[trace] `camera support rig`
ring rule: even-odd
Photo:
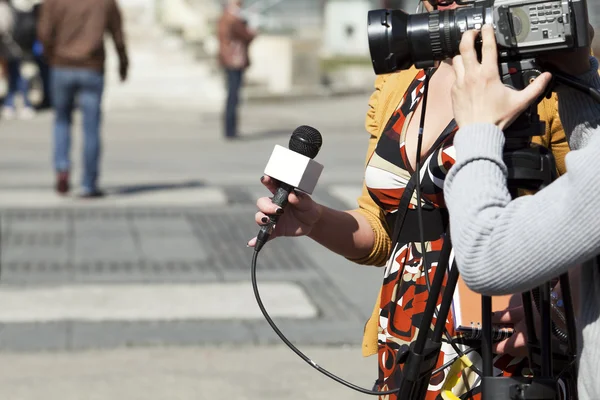
[[[568,274],[564,274],[559,278],[564,303],[567,332],[567,353],[564,360],[565,364],[555,369],[552,345],[551,291],[550,282],[544,283],[539,289],[539,302],[534,302],[531,291],[521,293],[526,322],[530,367],[534,376],[529,378],[511,377],[492,377],[492,323],[491,319],[492,311],[491,297],[482,296],[482,345],[484,378],[482,382],[483,400],[513,399],[543,400],[559,399],[556,372],[571,369],[571,377],[577,377],[575,362],[577,348],[574,313]],[[556,166],[551,152],[543,146],[531,145],[531,137],[544,134],[544,123],[539,120],[536,101],[505,131],[506,140],[504,158],[508,173],[508,187],[513,199],[519,196],[519,189],[540,190],[556,179]],[[500,64],[501,78],[506,85],[521,91],[542,73],[534,58],[525,60],[504,62]],[[536,336],[533,303],[538,306],[541,319],[540,339]],[[577,398],[576,384],[570,384],[570,398]]]
[[[527,329],[529,360],[532,376],[522,377],[493,377],[493,351],[492,306],[491,297],[482,295],[482,359],[483,363],[482,396],[483,400],[559,400],[558,378],[565,373],[574,381],[569,384],[569,399],[577,399],[576,377],[577,373],[575,360],[577,352],[575,320],[568,273],[559,277],[564,305],[566,324],[566,354],[552,353],[552,333],[554,326],[551,315],[551,298],[550,281],[544,284],[532,293],[539,294],[539,300],[535,301],[531,291],[521,293]],[[454,261],[448,270],[451,248],[450,234],[446,233],[438,264],[421,321],[417,338],[408,351],[398,359],[398,364],[405,363],[398,385],[398,399],[424,399],[438,359],[442,344],[442,336],[459,274]],[[508,170],[508,188],[513,198],[518,197],[520,189],[538,190],[550,184],[557,177],[555,162],[551,152],[545,147],[531,144],[531,137],[544,134],[545,124],[540,120],[537,107],[542,97],[515,120],[505,132],[506,142],[503,158]],[[541,74],[541,69],[533,58],[524,60],[501,62],[499,66],[502,82],[520,91]],[[579,83],[573,78],[553,72],[555,81],[566,84],[589,95],[600,102],[600,92]],[[433,332],[431,327],[446,271],[448,276]],[[534,303],[539,311],[541,319],[541,338],[537,337],[534,322]],[[469,367],[471,362],[466,357],[462,357],[463,365]],[[550,95],[551,86],[545,95]]]

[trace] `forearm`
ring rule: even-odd
[[[455,139],[457,162],[448,174],[445,187],[445,197],[450,213],[451,234],[458,266],[466,283],[475,291],[491,295],[513,293],[531,289],[567,271],[574,265],[588,260],[600,251],[600,233],[596,211],[600,204],[595,187],[589,183],[595,181],[600,164],[596,153],[600,150],[600,140],[594,140],[592,145],[567,156],[568,173],[546,188],[532,196],[527,196],[512,200],[506,186],[507,170],[502,158],[504,139],[503,133],[494,125],[480,124],[461,128]]]
[[[45,4],[41,6],[40,13],[37,25],[37,34],[38,40],[42,43],[46,57],[50,57],[49,56],[53,49],[53,42],[51,14],[50,4]]]
[[[125,40],[125,36],[123,28],[123,22],[121,12],[117,4],[114,3],[110,17],[109,25],[109,29],[113,39],[115,46],[116,51],[119,57],[120,64],[128,64],[128,59],[126,45]]]
[[[128,57],[124,36],[122,32],[121,32],[114,36],[113,37],[116,51],[118,55],[120,64],[123,65],[127,65],[129,62]]]
[[[368,220],[361,213],[354,211],[339,211],[321,205],[322,209],[321,217],[308,236],[330,250],[349,259],[361,259],[367,257],[371,252],[375,243],[375,234]]]

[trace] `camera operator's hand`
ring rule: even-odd
[[[269,197],[265,197],[258,199],[257,206],[259,210],[255,215],[255,219],[258,225],[264,225],[269,222],[268,215],[280,215],[279,219],[273,232],[270,237],[271,240],[279,236],[303,236],[309,234],[321,216],[322,212],[321,206],[317,203],[308,195],[294,190],[289,196],[287,205],[285,211],[273,203]],[[274,194],[277,189],[277,182],[272,178],[268,176],[263,176],[260,181]],[[248,246],[254,247],[256,243],[256,236],[248,242]]]
[[[523,306],[520,306],[499,312],[495,312],[492,318],[492,323],[502,326],[513,325],[514,333],[508,338],[493,345],[493,352],[496,354],[508,354],[517,357],[526,357],[528,354],[526,331],[527,333],[527,328]]]
[[[496,325],[504,327],[512,324],[514,332],[510,337],[500,342],[494,344],[493,351],[496,354],[509,354],[516,357],[524,357],[528,355],[527,340],[527,326],[524,309],[522,305],[497,312],[492,315],[492,323]],[[534,327],[537,338],[540,338],[541,324],[541,318],[536,306],[533,309]],[[562,321],[564,317],[559,317],[554,309],[552,311],[552,317],[553,321],[561,330],[566,331],[566,326]],[[553,348],[558,349],[559,343],[556,338],[552,335]]]
[[[591,49],[588,45],[588,47],[577,49],[573,51],[562,51],[552,52],[539,56],[538,59],[543,65],[547,64],[569,75],[575,76],[583,74],[589,71],[591,67],[590,62]],[[589,24],[589,42],[592,43],[595,33],[593,27]]]
[[[456,121],[459,127],[477,123],[493,123],[503,130],[507,127],[532,103],[543,93],[551,78],[549,73],[542,74],[524,90],[518,91],[505,86],[500,79],[499,71],[497,46],[493,27],[486,25],[482,29],[482,59],[481,64],[478,60],[475,42],[479,32],[472,30],[464,33],[460,45],[460,55],[453,58],[453,65],[456,75],[456,80],[452,90],[453,108]]]

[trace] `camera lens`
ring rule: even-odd
[[[408,69],[412,65],[411,44],[408,37],[408,30],[409,20],[411,16],[401,10],[390,10],[383,9],[379,10],[373,10],[368,12],[368,28],[367,28],[370,52],[373,65],[376,74],[382,74],[389,73],[399,70]]]
[[[470,7],[419,14],[410,15],[401,10],[374,10],[368,12],[368,34],[370,51],[374,69],[376,74],[391,73],[395,71],[407,69],[414,65],[418,68],[426,68],[434,66],[436,61],[453,57],[459,53],[460,40],[464,31],[483,26],[486,9],[482,7]]]

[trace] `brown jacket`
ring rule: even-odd
[[[219,62],[224,68],[233,69],[246,69],[250,64],[248,53],[248,49],[250,42],[255,38],[255,33],[249,28],[244,20],[233,12],[226,8],[218,23],[219,55]]]
[[[45,0],[42,5],[38,24],[38,36],[44,47],[45,54],[50,65],[55,66],[93,69],[100,72],[104,71],[105,56],[104,37],[106,32],[110,33],[114,41],[121,65],[121,69],[126,68],[128,62],[120,10],[115,0]]]

